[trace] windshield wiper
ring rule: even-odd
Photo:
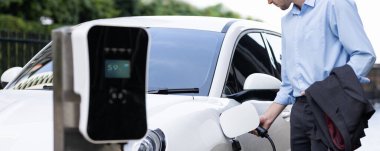
[[[53,86],[49,86],[45,85],[43,87],[44,90],[53,90]]]
[[[175,89],[170,89],[164,88],[166,89],[162,89],[150,90],[147,92],[150,94],[169,94],[184,93],[199,93],[199,88],[191,88]]]

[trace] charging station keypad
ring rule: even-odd
[[[110,88],[109,90],[109,94],[107,95],[111,95],[109,97],[109,103],[112,104],[119,103],[121,102],[122,104],[126,104],[126,100],[127,102],[126,98],[127,92],[125,89],[120,91],[121,90],[119,90],[115,88]]]
[[[143,137],[147,128],[146,120],[145,99],[146,60],[148,43],[148,36],[144,29],[136,28],[108,27],[102,26],[93,26],[88,33],[88,39],[90,63],[90,91],[89,114],[87,130],[88,135],[94,140],[116,140],[137,139]]]

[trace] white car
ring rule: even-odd
[[[271,86],[268,81],[280,79],[281,39],[279,30],[263,23],[247,20],[210,17],[170,16],[155,16],[153,17],[130,17],[96,20],[95,22],[135,27],[145,27],[150,36],[149,72],[147,98],[146,102],[147,106],[148,133],[143,139],[130,142],[124,146],[124,150],[185,151],[228,151],[233,150],[231,139],[226,137],[221,128],[219,117],[222,112],[243,102],[249,102],[253,104],[261,115],[271,103],[275,96],[277,90],[268,90]],[[8,83],[4,90],[0,90],[0,151],[30,150],[49,151],[53,150],[53,132],[52,49],[50,43],[22,68],[17,67],[7,70],[2,76],[1,83]],[[289,121],[290,109],[288,106],[269,130],[269,134],[274,141],[277,149],[281,151],[290,150],[290,134]],[[269,141],[248,133],[237,137],[243,150],[272,151]],[[268,75],[261,79],[255,79],[251,82],[246,81],[247,77],[256,73],[262,73]],[[180,92],[173,90],[181,88]]]

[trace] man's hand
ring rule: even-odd
[[[268,130],[271,125],[273,122],[274,121],[270,121],[269,118],[264,115],[261,115],[260,118],[260,126],[265,129]],[[256,130],[257,129],[253,130],[249,133],[256,135],[257,136],[259,136]]]
[[[283,105],[273,102],[264,114],[260,116],[260,126],[268,130],[272,124],[279,114],[283,111],[286,106],[284,105]],[[253,131],[249,132],[255,135],[258,136],[258,135],[256,130],[251,130]]]

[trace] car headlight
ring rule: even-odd
[[[148,130],[148,132],[146,136],[141,143],[139,148],[138,151],[164,151],[166,147],[165,137],[163,132],[159,129],[155,129],[157,130]]]

